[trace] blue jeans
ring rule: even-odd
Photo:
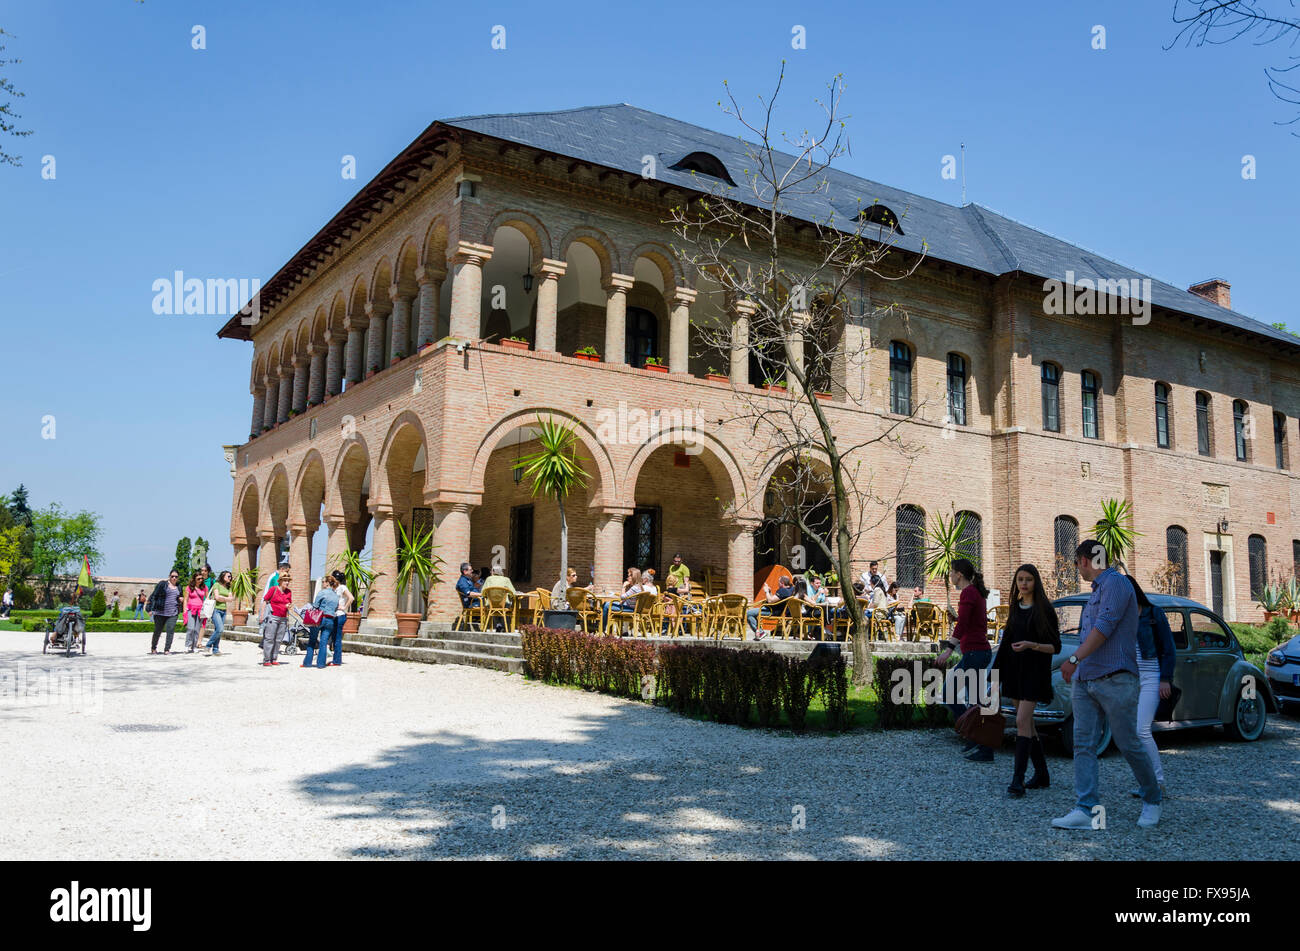
[[[620,613],[631,613],[633,609],[625,606],[622,602],[606,602],[602,607],[602,630],[606,630],[608,625],[608,618],[611,610]]]
[[[133,616],[133,619],[143,619],[145,614],[144,604],[137,602]]]
[[[989,665],[992,659],[992,650],[975,650],[963,653],[959,662],[953,669],[957,671],[971,670],[984,671]],[[959,718],[969,707],[977,704],[957,702],[954,696],[954,702],[946,704],[952,712],[955,719]],[[968,700],[979,700],[978,696],[974,698],[967,696]]]
[[[225,625],[226,613],[225,609],[218,608],[214,611],[211,619],[212,623],[212,633],[208,641],[207,645],[213,653],[220,653],[219,648],[220,641]]]
[[[324,617],[320,625],[308,627],[308,645],[302,667],[312,667],[314,658],[318,661],[313,665],[322,668],[326,666],[326,642],[333,627],[334,617]]]
[[[322,623],[321,628],[322,637],[317,658],[317,667],[326,667],[326,649],[332,647],[333,654],[333,665],[342,665],[342,630],[347,617],[335,615],[332,619],[327,617]]]
[[[1160,804],[1161,795],[1153,764],[1137,732],[1137,711],[1140,694],[1140,681],[1137,675],[1128,671],[1122,671],[1103,679],[1080,681],[1076,678],[1071,683],[1074,726],[1074,781],[1078,807],[1089,812],[1099,804],[1097,746],[1101,736],[1103,715],[1109,724],[1114,741],[1128,762],[1141,790],[1143,803]]]
[[[765,605],[748,609],[746,614],[747,618],[747,623],[751,631],[757,631],[759,626],[759,620],[760,614],[763,616],[769,616],[771,612]]]

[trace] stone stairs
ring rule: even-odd
[[[356,653],[415,662],[457,664],[522,674],[524,665],[520,634],[476,631],[452,631],[449,623],[423,622],[416,637],[397,637],[394,630],[380,629],[344,634],[344,653]],[[226,635],[242,640],[259,641],[256,627],[244,626],[227,630]]]

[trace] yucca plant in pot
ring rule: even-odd
[[[1281,587],[1270,583],[1264,585],[1256,598],[1265,612],[1265,624],[1283,612],[1284,604],[1284,597]]]
[[[397,567],[396,588],[400,604],[409,610],[396,612],[398,637],[415,637],[425,611],[408,609],[423,605],[423,592],[440,580],[443,560],[434,553],[433,530],[429,529],[408,532],[404,524],[398,521],[399,540],[396,552]]]
[[[1108,566],[1123,561],[1125,554],[1133,550],[1136,539],[1142,535],[1133,528],[1132,504],[1128,500],[1107,499],[1102,502],[1102,516],[1095,524],[1093,530],[1095,539],[1102,545],[1106,553]]]
[[[331,560],[332,570],[340,570],[344,575],[344,583],[355,598],[352,606],[358,610],[348,612],[344,627],[344,633],[353,633],[358,630],[361,616],[359,608],[364,602],[366,592],[374,581],[381,573],[373,571],[371,554],[367,552],[357,552],[349,549],[340,553]]]
[[[251,566],[232,575],[231,592],[234,601],[230,609],[231,622],[233,626],[242,626],[246,623],[258,593],[258,583],[259,569]]]
[[[560,571],[568,565],[568,528],[564,503],[567,496],[575,489],[583,487],[586,483],[586,476],[582,466],[583,458],[577,451],[577,437],[574,430],[549,417],[537,421],[539,449],[516,462],[512,468],[522,470],[523,475],[531,479],[533,496],[540,494],[555,500],[559,509],[561,534],[560,557]]]
[[[926,575],[928,579],[943,578],[947,606],[951,611],[950,579],[953,563],[958,559],[969,555],[961,548],[967,515],[963,512],[950,516],[946,521],[942,514],[936,514],[934,522],[925,529],[924,537],[926,560]],[[971,557],[973,562],[978,559]]]
[[[1300,580],[1292,576],[1282,583],[1282,594],[1286,607],[1285,609],[1291,621],[1295,622],[1300,615]]]

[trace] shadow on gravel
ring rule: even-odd
[[[702,859],[731,858],[1081,859],[1204,858],[1300,858],[1297,846],[1260,851],[1259,829],[1300,840],[1300,729],[1285,721],[1270,739],[1283,757],[1258,776],[1247,768],[1255,745],[1229,743],[1220,735],[1170,749],[1166,767],[1175,795],[1158,830],[1145,834],[1134,826],[1140,806],[1126,795],[1132,774],[1115,753],[1102,760],[1102,780],[1113,827],[1104,832],[1079,834],[1050,829],[1049,821],[1073,805],[1069,761],[1052,759],[1053,788],[1015,802],[1003,796],[1012,758],[1004,752],[990,765],[962,762],[948,736],[905,733],[819,737],[776,734],[685,720],[663,710],[627,703],[604,714],[571,718],[579,737],[555,741],[532,739],[485,741],[458,732],[411,733],[410,742],[381,751],[373,761],[301,778],[301,792],[333,810],[340,838],[346,841],[348,820],[392,817],[385,845],[339,842],[340,849],[355,857],[440,858]]]

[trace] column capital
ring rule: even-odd
[[[625,293],[632,288],[635,282],[634,277],[628,275],[616,274],[611,274],[607,282],[602,284],[603,289],[608,293]]]
[[[278,542],[279,537],[273,528],[258,527],[257,534],[258,541],[263,544],[274,543]]]
[[[410,301],[413,295],[406,295],[402,294],[400,284],[394,283],[389,286],[389,299],[395,304],[402,301]]]
[[[278,368],[278,373],[277,378],[282,382],[292,380],[293,372],[293,366],[282,366]]]
[[[331,511],[323,513],[323,520],[326,526],[329,531],[335,531],[345,528],[347,524],[346,516],[342,512],[336,511]]]
[[[456,512],[467,514],[482,503],[482,493],[469,493],[471,492],[441,490],[430,498],[426,496],[426,504],[441,514]]]
[[[679,286],[674,288],[669,301],[675,306],[688,306],[694,303],[698,295],[695,289]]]
[[[734,301],[732,305],[732,309],[737,317],[751,318],[757,313],[759,308],[757,302],[747,299]]]
[[[494,251],[493,246],[465,241],[457,241],[453,255],[453,259],[456,264],[472,263],[481,265],[491,259]]]
[[[724,519],[724,523],[738,533],[747,531],[751,532],[761,527],[763,521],[762,517],[737,515]]]
[[[293,360],[293,366],[295,370],[300,369],[305,369],[309,366],[311,354],[316,352],[314,348],[309,348],[308,353],[300,353],[296,355]]]
[[[302,520],[297,520],[288,522],[286,527],[290,534],[296,536],[307,533],[308,529],[307,523]]]
[[[345,314],[344,324],[346,331],[364,331],[369,325],[369,320],[365,314],[360,314],[350,311]]]
[[[415,280],[421,285],[429,283],[442,282],[446,277],[446,270],[430,267],[418,267],[415,272]]]
[[[538,270],[543,280],[552,279],[557,279],[565,274],[567,270],[567,262],[553,259],[542,258]]]
[[[367,504],[367,508],[376,519],[383,518],[391,518],[394,514],[394,507],[391,502],[380,500],[370,500]]]
[[[630,506],[610,505],[597,506],[592,508],[598,516],[619,521],[624,521],[634,513],[634,507]]]
[[[311,357],[322,356],[327,354],[329,341],[327,339],[310,344],[308,348],[308,352]]]

